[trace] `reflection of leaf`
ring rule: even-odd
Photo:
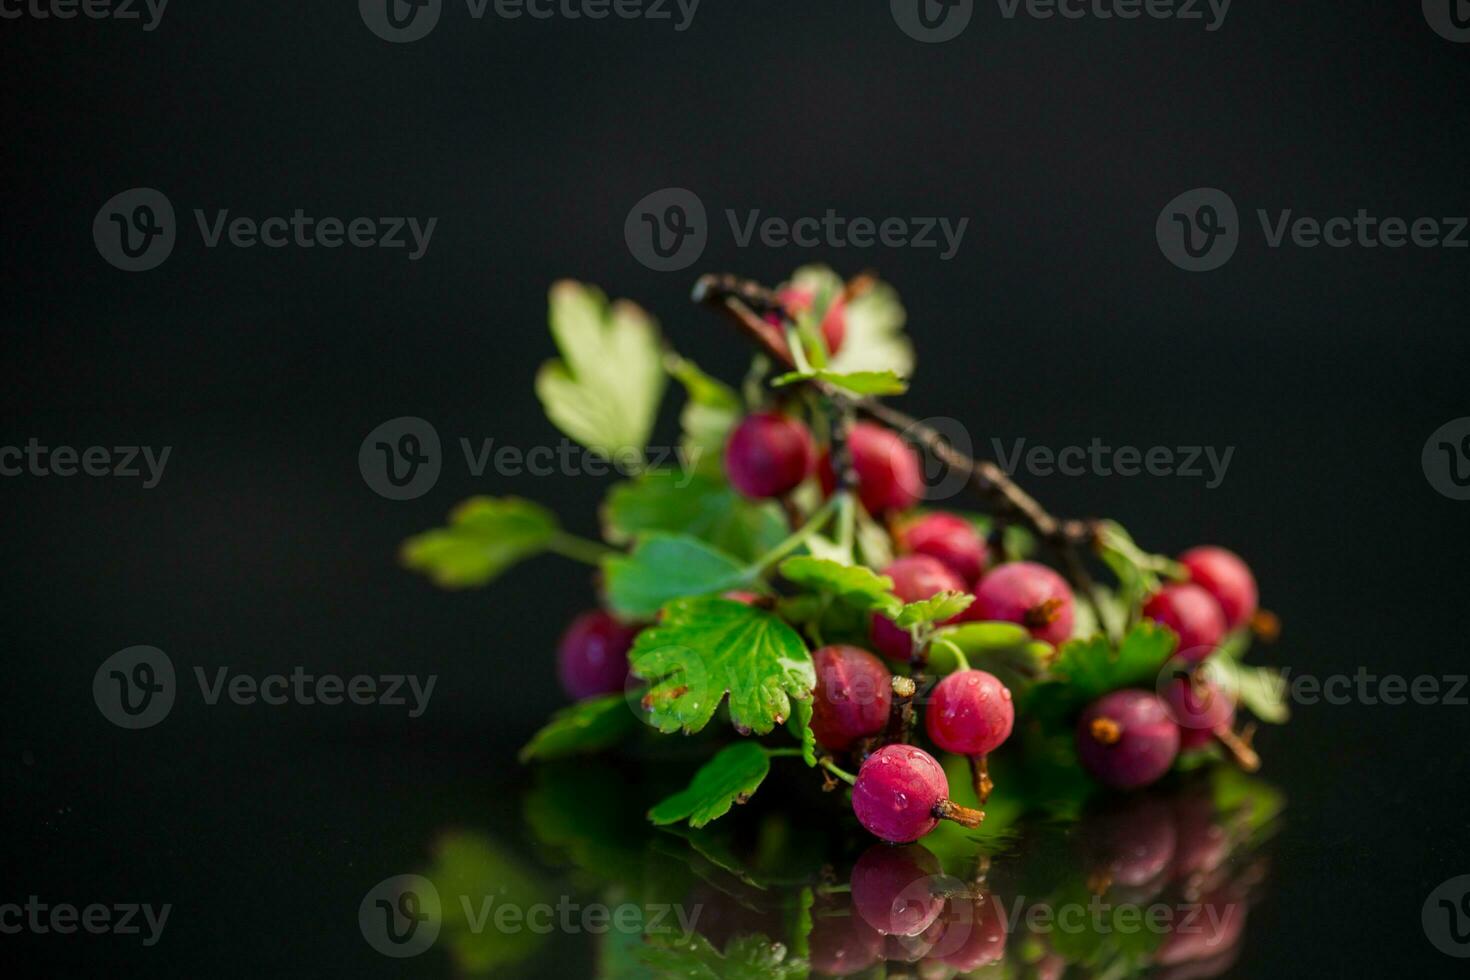
[[[670,824],[687,819],[692,827],[699,828],[727,813],[733,805],[745,802],[758,788],[769,772],[770,762],[765,750],[754,742],[742,741],[726,747],[699,769],[688,787],[658,803],[648,812],[649,819],[656,825]]]
[[[709,474],[682,470],[652,470],[635,479],[617,484],[609,492],[602,512],[609,540],[620,543],[646,532],[661,532],[690,535],[738,559],[751,560],[769,551],[786,536],[786,524],[778,506],[771,502],[756,502],[745,499],[721,479]]]
[[[557,282],[550,291],[550,329],[563,359],[546,362],[536,377],[535,389],[550,419],[566,435],[607,458],[619,458],[631,451],[641,456],[652,428],[665,381],[657,331],[651,318],[636,305],[623,301],[609,305],[605,297],[594,288],[570,281]]]
[[[629,655],[633,674],[652,682],[644,701],[652,723],[663,732],[702,730],[709,721],[728,693],[730,720],[738,728],[765,734],[792,715],[792,700],[809,700],[815,685],[815,671],[807,649],[796,631],[769,612],[733,601],[713,598],[678,599],[664,607],[662,623],[640,632]]]
[[[745,584],[749,577],[748,570],[736,559],[692,537],[655,533],[642,537],[631,555],[607,558],[603,562],[608,600],[616,613],[631,618],[651,618],[666,603],[676,598],[717,593]]]
[[[695,933],[687,937],[651,942],[644,953],[643,961],[653,972],[653,977],[684,980],[796,980],[807,977],[809,966],[805,960],[789,955],[785,945],[758,934],[739,935],[728,943],[723,954],[717,951],[704,936]]]
[[[423,873],[435,886],[441,900],[444,933],[460,970],[468,974],[488,974],[524,960],[539,947],[545,936],[528,930],[508,931],[493,928],[492,920],[481,919],[503,905],[515,905],[523,908],[549,900],[546,887],[488,838],[474,833],[452,833],[438,840],[434,848],[434,865]]]
[[[463,502],[451,512],[449,525],[417,535],[404,542],[401,552],[402,561],[408,568],[428,574],[440,587],[455,588],[484,585],[514,564],[543,550],[559,531],[555,515],[538,505],[518,498],[473,497]]]
[[[1261,831],[1269,826],[1285,807],[1285,799],[1279,790],[1262,780],[1247,775],[1232,767],[1218,766],[1210,774],[1211,787],[1216,811],[1226,820],[1233,818],[1241,819],[1250,834],[1259,837]]]
[[[613,693],[584,700],[559,710],[553,717],[522,749],[519,758],[524,762],[531,759],[546,760],[582,753],[595,752],[615,744],[637,726],[636,718],[625,702],[622,693]]]

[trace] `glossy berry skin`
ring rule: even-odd
[[[860,856],[851,871],[850,890],[853,907],[865,922],[881,935],[910,937],[922,934],[937,920],[944,908],[944,901],[934,887],[942,873],[940,862],[932,852],[920,845],[897,847],[875,844]]]
[[[558,675],[563,688],[570,697],[579,700],[601,694],[623,691],[628,673],[628,651],[640,628],[621,624],[605,611],[593,609],[578,616],[562,635],[557,652]]]
[[[1200,586],[1190,583],[1173,583],[1165,586],[1145,603],[1142,611],[1144,616],[1173,630],[1179,638],[1176,656],[1188,662],[1201,662],[1215,652],[1225,632],[1225,619],[1220,606],[1211,595]]]
[[[884,569],[883,573],[893,580],[895,594],[905,602],[915,602],[930,598],[942,591],[966,591],[965,583],[952,571],[938,560],[926,555],[913,555],[897,559]],[[908,631],[899,628],[888,618],[875,614],[872,619],[871,638],[875,647],[885,655],[896,660],[906,661],[912,658],[912,639]]]
[[[1220,606],[1225,618],[1226,628],[1232,630],[1248,623],[1258,610],[1258,586],[1252,573],[1241,557],[1226,549],[1213,546],[1200,546],[1185,552],[1179,559],[1189,573],[1190,580],[1208,592]]]
[[[1076,729],[1076,743],[1081,765],[1098,782],[1116,789],[1133,789],[1154,783],[1170,769],[1179,751],[1180,733],[1162,700],[1152,693],[1135,689],[1124,689],[1102,696],[1083,712]]]
[[[1015,715],[1011,692],[993,675],[985,671],[972,669],[957,671],[944,678],[936,687],[925,715],[926,730],[931,740],[944,751],[970,756],[989,754],[1004,743],[1012,731]]]
[[[986,568],[988,555],[985,543],[970,522],[951,514],[934,513],[925,515],[905,524],[898,529],[897,544],[901,551],[913,554],[927,555],[940,561],[967,583],[975,583]]]
[[[909,509],[922,498],[924,486],[919,458],[913,449],[891,430],[871,423],[856,423],[849,431],[848,445],[858,483],[857,492],[860,501],[868,514],[877,515]],[[824,458],[818,472],[824,492],[830,496],[837,484],[829,456]]]
[[[1161,693],[1170,716],[1180,728],[1180,749],[1197,749],[1210,744],[1216,731],[1230,728],[1234,721],[1235,707],[1229,695],[1216,684],[1200,676],[1190,677],[1181,676],[1169,682]]]
[[[811,728],[819,745],[834,751],[846,751],[858,739],[881,732],[887,723],[892,697],[892,674],[879,658],[861,648],[843,645],[831,645],[819,649],[812,654],[817,680],[814,695]]]
[[[967,621],[1004,621],[1025,626],[1034,638],[1056,645],[1068,639],[1073,631],[1075,611],[1072,591],[1064,579],[1055,571],[1038,563],[1019,561],[1000,565],[983,577],[975,590],[976,600],[962,616]]]
[[[724,460],[726,473],[732,485],[745,496],[760,499],[780,496],[796,488],[810,474],[815,453],[810,433],[800,421],[776,412],[760,412],[746,416],[731,434],[726,446]]]
[[[859,822],[875,836],[893,843],[909,843],[925,835],[937,825],[938,820],[933,811],[948,795],[948,781],[938,762],[926,752],[909,745],[893,744],[882,748],[868,757],[860,769],[852,792],[852,805]]]

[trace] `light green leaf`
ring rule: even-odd
[[[855,394],[882,396],[902,394],[907,391],[907,383],[892,371],[839,372],[826,369],[817,369],[810,371],[793,371],[780,375],[771,381],[772,387],[781,387],[806,380],[815,379],[823,381]]]
[[[678,470],[656,470],[613,486],[601,511],[608,540],[621,543],[647,532],[681,533],[694,537],[747,562],[767,552],[786,537],[787,527],[779,506],[771,502],[756,502],[745,499],[721,479],[709,474]]]
[[[754,742],[742,741],[726,747],[699,769],[688,787],[658,803],[649,812],[648,817],[655,825],[665,825],[687,819],[692,827],[699,828],[724,815],[737,803],[743,803],[755,792],[769,772],[770,762],[765,750]]]
[[[816,766],[817,762],[815,752],[816,748],[815,735],[810,726],[813,713],[813,701],[799,700],[795,702],[795,710],[787,726],[800,740],[803,760],[810,767]]]
[[[748,584],[750,571],[734,558],[693,537],[655,533],[642,537],[631,555],[604,558],[603,566],[609,602],[615,612],[629,618],[650,618],[671,599],[717,593]]]
[[[693,362],[669,352],[664,361],[667,372],[684,386],[688,398],[681,412],[681,424],[683,432],[682,449],[691,465],[709,472],[719,472],[721,453],[729,433],[743,413],[743,404],[738,394],[728,386],[706,374]]]
[[[839,352],[829,360],[827,368],[833,372],[890,371],[904,378],[911,377],[914,369],[914,353],[912,345],[902,331],[907,317],[895,290],[886,283],[878,282],[871,289],[848,301],[845,312],[845,338]]]
[[[567,436],[609,459],[621,459],[633,454],[639,459],[650,435],[665,382],[658,334],[653,320],[637,306],[624,300],[609,305],[602,293],[592,287],[570,281],[560,281],[550,291],[550,326],[562,359],[544,363],[536,379],[536,391],[550,420]]]
[[[406,540],[401,549],[401,560],[410,569],[425,573],[437,584],[446,588],[462,588],[486,584],[517,562],[544,550],[559,531],[555,516],[543,507],[519,498],[474,497],[461,503],[451,513],[448,526],[423,533]]]
[[[765,734],[792,716],[792,701],[809,700],[816,683],[812,660],[799,635],[792,628],[765,610],[716,597],[674,600],[664,607],[662,622],[640,633],[629,655],[633,674],[652,682],[643,702],[652,722],[661,732],[698,731],[706,726],[728,693],[730,720],[738,728]]]
[[[552,718],[519,752],[522,763],[533,759],[545,761],[578,754],[600,751],[616,743],[637,726],[636,718],[619,692],[582,700],[557,711]]]
[[[784,560],[779,567],[779,574],[794,585],[805,590],[834,596],[847,604],[863,610],[877,610],[895,614],[902,603],[892,594],[893,582],[891,578],[879,574],[864,566],[844,564],[831,560],[807,556],[798,556]]]
[[[1276,668],[1244,665],[1234,658],[1217,653],[1203,664],[1207,675],[1237,697],[1239,701],[1259,720],[1272,724],[1282,724],[1290,719],[1288,684]]]
[[[902,629],[910,629],[921,625],[942,622],[962,613],[973,603],[975,597],[968,593],[949,591],[943,591],[927,599],[905,604],[894,619],[895,625]]]

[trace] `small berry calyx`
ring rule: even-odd
[[[1116,789],[1135,789],[1158,781],[1172,766],[1179,751],[1180,732],[1163,701],[1151,692],[1134,689],[1122,689],[1099,697],[1081,714],[1076,731],[1076,744],[1081,765],[1097,781]]]
[[[848,750],[855,741],[882,731],[888,721],[892,697],[892,674],[880,659],[870,652],[854,646],[828,645],[811,654],[817,678],[810,726],[818,743],[829,750],[840,752]]]
[[[911,843],[931,831],[941,819],[949,819],[968,827],[976,827],[983,819],[983,813],[953,803],[948,797],[948,781],[940,764],[929,753],[909,745],[891,744],[881,748],[868,757],[859,770],[852,792],[852,805],[859,822],[875,836],[892,843]]]
[[[925,718],[926,730],[931,740],[944,751],[970,756],[986,755],[996,749],[1008,739],[1014,725],[1015,711],[1011,693],[997,677],[983,670],[970,669],[952,672],[935,687]]]
[[[810,433],[800,421],[777,412],[757,412],[746,416],[730,435],[725,449],[724,464],[731,484],[746,497],[762,499],[782,496],[799,486],[810,473],[814,458],[814,448]]]
[[[882,572],[894,581],[893,593],[906,603],[922,601],[944,591],[966,591],[965,583],[951,570],[937,559],[926,555],[910,555],[893,561]],[[871,635],[873,645],[886,656],[896,660],[910,661],[914,654],[912,638],[909,632],[896,626],[889,618],[875,613],[872,618]]]
[[[1199,662],[1208,658],[1218,647],[1225,633],[1226,621],[1220,605],[1203,587],[1190,583],[1171,583],[1163,587],[1146,602],[1142,610],[1143,616],[1173,630],[1179,638],[1176,654],[1180,659],[1190,662]]]
[[[1258,610],[1258,587],[1253,574],[1247,564],[1233,552],[1217,546],[1199,546],[1183,553],[1178,559],[1188,572],[1190,581],[1201,587],[1215,599],[1223,612],[1227,630],[1233,630],[1250,623]]]
[[[1073,593],[1064,578],[1049,567],[1028,561],[1020,561],[1000,565],[982,578],[975,592],[976,600],[962,616],[965,621],[991,620],[1016,623],[1026,628],[1034,638],[1057,645],[1070,637],[1074,628],[1075,613]]]
[[[558,677],[564,690],[572,699],[579,700],[624,689],[628,673],[628,652],[640,627],[624,625],[604,610],[591,610],[576,617],[562,635],[557,652]]]
[[[894,431],[872,423],[860,422],[852,425],[848,433],[848,448],[857,482],[857,494],[865,510],[875,516],[910,509],[922,498],[924,486],[919,458],[913,449]],[[818,472],[824,492],[829,495],[835,490],[837,482],[829,454],[823,456]]]
[[[904,523],[896,529],[896,542],[901,552],[930,556],[940,561],[967,583],[976,583],[986,569],[988,558],[986,545],[973,525],[968,521],[955,515],[943,513],[930,513]]]

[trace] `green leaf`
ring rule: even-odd
[[[947,639],[959,646],[967,655],[978,654],[992,650],[1002,650],[1024,645],[1031,641],[1030,633],[1021,625],[1008,622],[980,621],[969,622],[943,628],[937,632],[936,637]]]
[[[1261,721],[1272,724],[1282,724],[1289,720],[1290,713],[1287,683],[1278,670],[1270,667],[1244,665],[1234,658],[1217,653],[1206,661],[1203,668],[1208,672],[1209,677],[1234,694],[1247,709]]]
[[[968,593],[945,591],[926,599],[911,603],[905,604],[894,619],[895,625],[903,629],[910,629],[919,626],[945,621],[965,611],[973,602],[975,597]]]
[[[795,704],[795,710],[787,726],[801,742],[802,759],[809,768],[817,765],[815,735],[810,726],[813,713],[813,702],[809,700],[797,700]]]
[[[1024,708],[1054,724],[1100,695],[1125,687],[1155,688],[1159,674],[1173,653],[1177,639],[1172,631],[1146,620],[1135,625],[1116,650],[1105,636],[1069,640],[1061,646],[1050,671],[1053,680],[1037,685],[1027,693]]]
[[[827,367],[834,372],[891,371],[904,378],[911,377],[914,369],[914,353],[912,345],[902,331],[907,316],[896,292],[888,283],[878,282],[872,288],[848,301],[845,312],[846,335],[839,352],[831,358]]]
[[[687,819],[692,827],[699,828],[724,815],[737,803],[744,803],[758,788],[769,772],[770,762],[765,750],[755,742],[743,741],[726,747],[699,769],[688,787],[658,803],[649,812],[648,817],[655,825],[665,825]]]
[[[683,432],[682,448],[693,466],[704,466],[708,472],[719,472],[721,452],[730,431],[739,420],[744,406],[738,394],[728,386],[706,374],[693,362],[669,352],[664,361],[666,371],[684,386],[688,399],[681,413],[681,425]]]
[[[665,382],[659,339],[653,320],[639,307],[623,300],[610,305],[602,293],[592,287],[570,281],[557,282],[550,291],[550,327],[562,359],[547,361],[537,374],[535,389],[549,418],[563,433],[595,452],[613,460],[634,452],[639,459],[650,435]]]
[[[676,600],[665,606],[661,623],[640,633],[629,655],[633,674],[653,683],[643,702],[652,722],[661,732],[698,731],[706,726],[728,693],[730,720],[738,728],[765,734],[792,715],[792,700],[809,700],[816,683],[811,657],[797,632],[769,612],[729,600],[705,598]]]
[[[680,978],[684,980],[799,980],[808,976],[809,966],[806,960],[789,955],[785,945],[758,933],[745,933],[730,939],[723,955],[700,933],[692,933],[674,938],[655,937],[644,952],[643,961],[657,978]]]
[[[1016,695],[1021,695],[1043,675],[1055,652],[1049,644],[1033,639],[1025,628],[1013,623],[984,621],[964,623],[940,628],[935,635],[936,641],[942,639],[955,644],[964,652],[971,667],[985,670],[995,675]],[[953,656],[942,643],[935,643],[930,650],[930,665],[933,670],[943,673],[954,669]]]
[[[748,583],[748,569],[734,558],[692,537],[656,533],[642,537],[631,555],[606,558],[603,563],[608,599],[614,611],[628,618],[650,618],[672,599],[722,592]]]
[[[902,394],[907,391],[907,383],[898,375],[891,370],[875,371],[840,372],[824,369],[809,371],[793,371],[780,375],[771,381],[772,387],[781,387],[801,381],[815,379],[826,382],[855,394],[883,396]]]
[[[523,762],[535,759],[544,761],[584,753],[600,751],[618,742],[631,730],[637,727],[636,718],[619,692],[584,700],[556,711],[552,718],[520,751],[519,758]]]
[[[891,578],[879,574],[864,566],[842,564],[836,561],[806,556],[797,556],[783,561],[778,568],[781,576],[794,585],[805,590],[833,596],[847,604],[863,610],[878,610],[895,614],[902,603],[892,594],[893,582]]]
[[[556,516],[541,506],[519,498],[474,497],[463,502],[451,512],[448,526],[423,533],[406,540],[401,550],[401,560],[408,568],[427,574],[438,585],[448,588],[461,588],[486,584],[517,562],[543,551],[559,531]]]
[[[744,498],[720,478],[705,473],[677,470],[655,470],[644,473],[636,479],[614,485],[604,503],[602,514],[608,540],[621,543],[647,532],[681,533],[694,537],[747,562],[767,552],[786,537],[786,524],[779,507],[771,502],[754,502]]]

